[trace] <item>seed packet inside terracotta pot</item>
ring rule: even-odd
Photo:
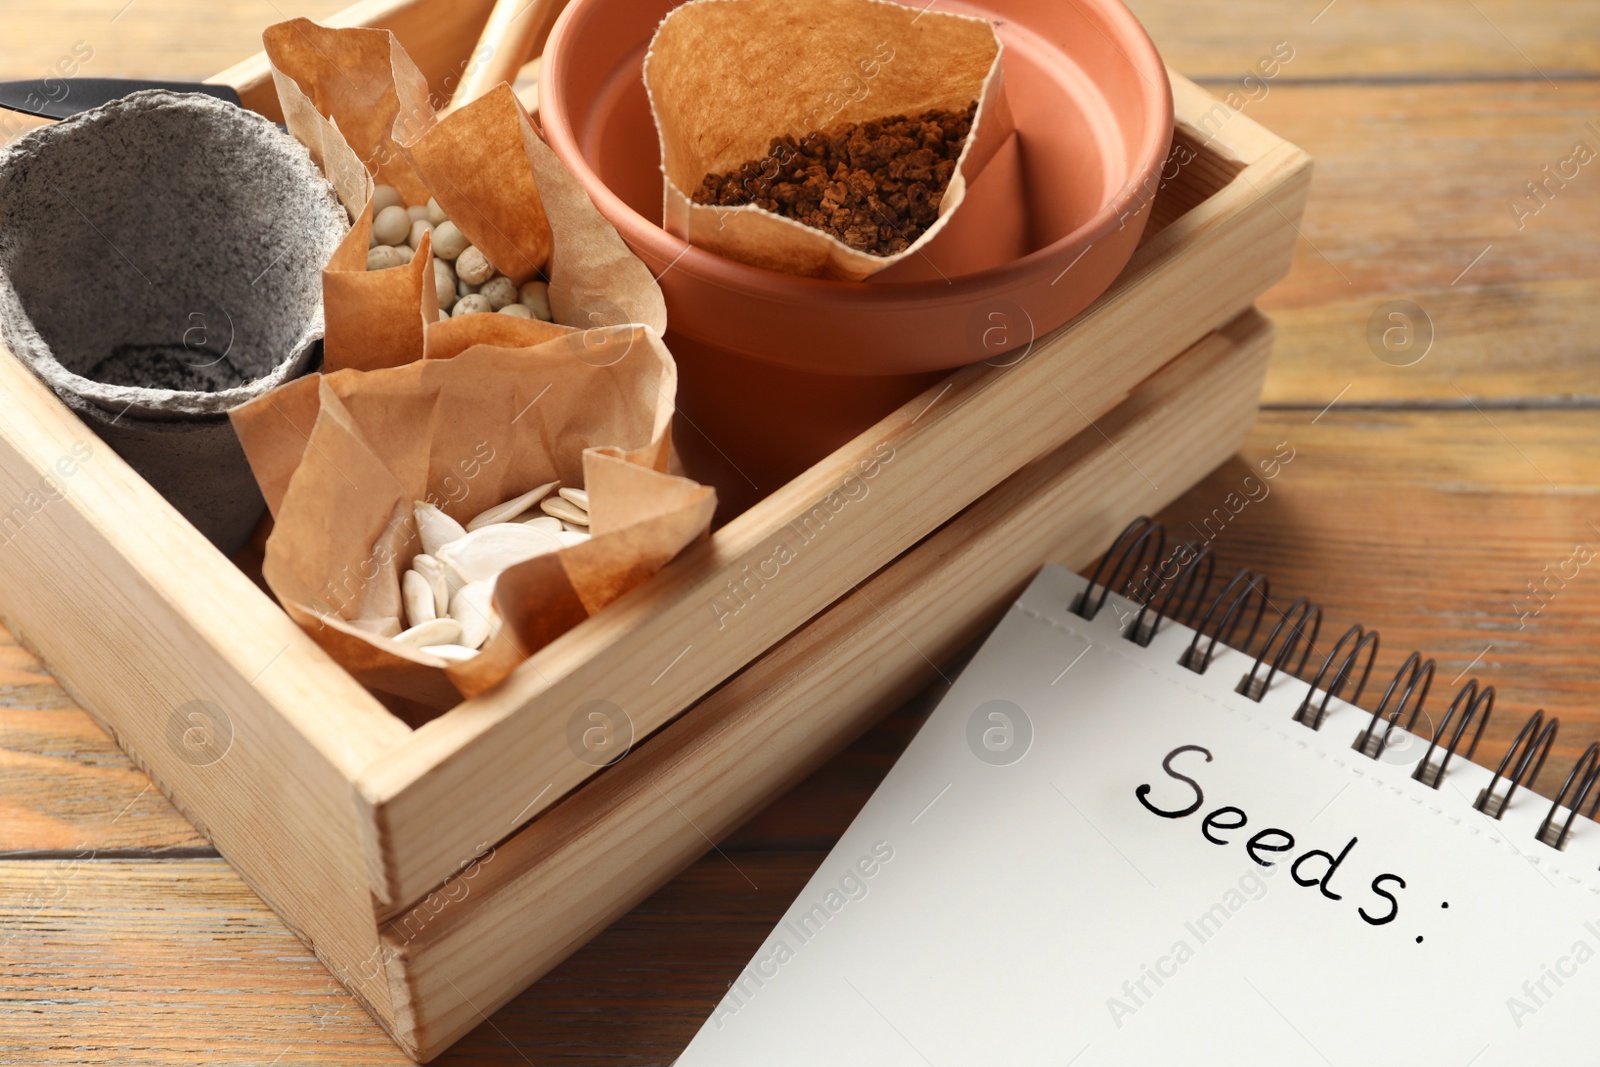
[[[660,139],[665,185],[664,228],[695,245],[745,263],[799,275],[861,280],[923,251],[937,239],[985,166],[1015,134],[1003,87],[1000,40],[984,20],[875,0],[690,0],[663,20],[646,57],[644,74]],[[1021,231],[1021,198],[1010,188],[990,206],[995,226]]]

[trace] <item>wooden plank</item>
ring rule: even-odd
[[[1341,403],[1409,401],[1543,401],[1569,398],[1600,399],[1593,310],[1600,301],[1600,81],[1563,83],[1559,92],[1538,81],[1438,86],[1283,86],[1249,112],[1319,160],[1292,273],[1262,304],[1280,326],[1278,350],[1265,395],[1266,403],[1321,406],[1350,386]],[[1395,352],[1382,362],[1367,343],[1368,324],[1381,305],[1396,298],[1413,300],[1432,319],[1433,350],[1412,366],[1400,366],[1413,356]],[[1597,156],[1563,187],[1552,182],[1542,210],[1519,221],[1511,206],[1528,182],[1546,180],[1542,168],[1560,166],[1582,140]]]
[[[172,860],[159,863],[70,857],[60,860],[0,861],[0,938],[7,966],[0,968],[0,996],[9,1006],[0,1015],[0,1045],[9,1061],[127,1064],[356,1065],[394,1067],[408,1062],[327,970],[220,859]]]
[[[195,33],[193,6],[174,0],[81,0],[64,10],[61,5],[6,11],[8,48],[0,60],[0,79],[59,77],[63,75],[134,77],[219,82],[237,87],[246,105],[278,121],[282,118],[261,46],[261,32],[273,23],[303,16],[331,26],[367,25],[395,31],[443,105],[465,69],[494,0],[451,0],[452,18],[441,19],[432,0],[363,0],[353,6],[337,0],[305,0],[295,3],[266,0],[227,0],[206,5],[206,33]],[[0,111],[0,146],[41,122]]]
[[[663,732],[386,928],[384,940],[409,993],[396,1007],[426,1060],[476,1025],[479,1011],[492,1010],[684,867],[733,826],[782,792],[885,713],[940,676],[937,668],[993,621],[1046,558],[1082,564],[1131,517],[1168,499],[1236,448],[1251,423],[1270,345],[1270,324],[1252,312],[1190,349],[1069,446],[1027,467],[740,674]]]
[[[1225,88],[1243,78],[1278,40],[1289,42],[1296,51],[1274,82],[1329,78],[1511,76],[1539,80],[1539,70],[1558,80],[1579,72],[1600,73],[1600,28],[1580,17],[1567,0],[1475,0],[1475,7],[1450,0],[1338,0],[1320,15],[1327,0],[1285,4],[1280,0],[1207,0],[1183,5],[1164,0],[1134,0],[1132,6],[1173,68]],[[206,6],[206,34],[193,33],[193,5],[176,0],[76,0],[68,4],[21,6],[7,12],[8,47],[0,60],[0,78],[44,77],[77,40],[91,45],[95,54],[82,73],[147,77],[206,78],[259,50],[261,29],[276,21],[303,16],[327,22],[345,6],[338,0],[218,0]],[[408,39],[414,36],[402,10],[392,28]],[[457,41],[453,63],[470,53],[472,40]],[[415,0],[381,0],[381,8],[406,8]],[[487,13],[485,0],[455,0],[475,5]]]
[[[370,962],[376,942],[349,784],[357,771],[410,732],[360,687],[16,360],[0,352],[0,616],[29,620],[26,629],[7,623],[59,670],[79,703],[116,727],[114,733],[203,832],[381,1012],[389,994]]]
[[[348,994],[221,860],[151,862],[0,861],[0,939],[7,965],[0,969],[0,1045],[10,1062],[160,1067],[198,1064],[249,1067],[400,1067],[410,1063]],[[804,851],[741,857],[740,866],[762,889],[755,891],[716,856],[700,863],[542,984],[438,1062],[463,1067],[527,1067],[527,1063],[638,1064],[671,1062],[824,855]]]
[[[827,853],[783,850],[724,857],[708,854],[490,1018],[434,1063],[441,1067],[528,1067],[523,1055],[536,1064],[628,1067],[671,1064],[684,1049]]]
[[[1214,535],[1214,549],[1229,568],[1247,564],[1267,571],[1276,603],[1307,595],[1326,606],[1330,640],[1356,621],[1376,626],[1384,633],[1374,683],[1386,681],[1413,647],[1438,659],[1440,681],[1429,706],[1437,712],[1448,705],[1452,680],[1464,672],[1498,688],[1497,709],[1482,743],[1495,760],[1526,717],[1538,706],[1565,719],[1544,789],[1556,788],[1578,752],[1600,736],[1594,681],[1600,671],[1600,527],[1594,486],[1600,478],[1600,412],[1341,412],[1337,408],[1312,423],[1313,413],[1265,412],[1244,451],[1190,492],[1164,515],[1182,537]],[[1262,483],[1256,463],[1272,456],[1282,441],[1296,456],[1274,481]],[[1229,517],[1228,492],[1261,497]],[[1529,583],[1544,583],[1546,574],[1558,576],[1542,595],[1547,607],[1529,595]],[[1568,562],[1581,544],[1598,557],[1587,564]],[[1255,489],[1245,487],[1243,478],[1254,473]]]
[[[1038,344],[1019,365],[968,367],[867,431],[688,552],[653,580],[539,652],[494,691],[420,727],[407,744],[380,758],[362,775],[359,788],[378,836],[370,847],[377,898],[397,907],[413,904],[475,854],[559,798],[594,770],[569,747],[566,730],[581,705],[600,698],[625,711],[635,736],[644,737],[726,677],[1016,468],[1082,429],[1189,343],[1232,318],[1279,276],[1306,190],[1310,161],[1291,145],[1279,143],[1239,173],[1239,183],[1184,215],[1141,246],[1129,267],[1095,307]],[[828,551],[792,551],[778,579],[763,584],[756,607],[731,622],[715,609],[750,571],[769,565],[782,530],[800,528],[807,522],[805,541],[824,536]],[[839,506],[841,485],[875,469],[869,504]],[[1213,145],[1265,136],[1241,117],[1212,136]],[[963,441],[962,463],[952,467],[948,442]],[[484,781],[518,783],[522,789],[482,790]],[[455,800],[471,791],[478,795],[468,810]]]
[[[1259,92],[1258,84],[1238,85],[1281,40],[1293,48],[1293,58],[1282,65],[1275,82],[1309,79],[1458,78],[1491,75],[1539,80],[1600,72],[1600,23],[1580,17],[1567,0],[1473,0],[1472,4],[1449,0],[1209,0],[1183,4],[1165,0],[1129,0],[1170,65],[1223,91],[1230,85]]]
[[[70,77],[128,77],[200,81],[260,50],[262,30],[274,21],[301,16],[322,20],[340,10],[340,0],[283,0],[220,0],[207,6],[205,33],[195,33],[193,7],[176,0],[76,0],[71,4],[8,5],[5,11],[6,47],[0,54],[0,80],[66,78],[71,93]],[[45,121],[0,110],[0,147]]]
[[[76,705],[34,655],[19,645],[9,631],[0,627],[0,854],[136,854],[147,855],[209,853],[212,849],[92,719]]]
[[[58,76],[73,69],[56,65],[80,41],[91,54],[82,59],[77,73],[86,76],[202,80],[260,50],[262,29],[274,22],[297,17],[325,20],[347,5],[339,0],[208,0],[204,9],[204,33],[197,32],[195,5],[176,0],[73,0],[47,5],[6,5],[6,47],[0,55],[0,80]]]

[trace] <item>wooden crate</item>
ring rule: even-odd
[[[931,665],[972,636],[1047,558],[1081,565],[1135,513],[1156,509],[1233,453],[1252,420],[1271,331],[1249,305],[1287,271],[1309,182],[1309,158],[1174,74],[1178,149],[1139,252],[1106,296],[1012,365],[967,367],[885,419],[686,553],[654,579],[535,655],[501,686],[414,730],[389,714],[9,355],[0,348],[0,610],[166,793],[415,1058],[431,1058],[827,756],[928,677]],[[491,6],[488,0],[368,0],[338,21],[392,28],[437,89],[457,74]],[[602,771],[569,737],[600,700],[633,745],[629,756]],[[223,74],[258,111],[277,110],[260,57]],[[813,535],[774,580],[750,579],[791,525]],[[220,760],[199,760],[181,737],[200,722],[228,741]],[[835,508],[843,481],[869,456],[880,460],[867,494]],[[737,613],[716,610],[736,586]]]

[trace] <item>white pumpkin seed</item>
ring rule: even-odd
[[[453,590],[450,589],[446,569],[435,557],[421,552],[412,560],[412,569],[428,581],[434,597],[435,609],[435,617],[446,615]]]
[[[434,592],[430,581],[415,569],[404,572],[402,580],[402,591],[408,621],[413,627],[434,620],[438,617]]]
[[[395,640],[401,643],[420,647],[424,646],[455,643],[461,635],[461,624],[452,618],[437,618],[428,622],[414,626],[396,635]]]
[[[553,533],[561,530],[565,527],[560,519],[541,513],[534,517],[520,520],[522,524],[538,529],[547,530]]]
[[[414,501],[414,513],[424,553],[438,557],[443,546],[463,537],[467,531],[455,520],[431,503]]]
[[[491,581],[475,581],[463,587],[453,598],[450,609],[451,617],[460,623],[462,633],[457,642],[469,648],[479,649],[489,637],[493,623],[493,608],[492,604],[494,585]]]
[[[584,532],[579,532],[564,530],[557,535],[562,541],[562,547],[571,547],[591,540],[591,534]]]
[[[466,524],[465,529],[469,532],[491,524],[512,521],[544,499],[560,483],[551,482],[529,491],[503,503],[490,508],[476,516]]]
[[[478,650],[458,644],[451,643],[437,645],[423,646],[420,651],[434,655],[451,663],[460,663],[471,659],[478,654]]]
[[[559,519],[562,529],[568,532],[588,535],[589,531],[588,527],[579,525]]]
[[[441,562],[455,569],[468,582],[491,581],[507,568],[540,555],[558,550],[563,546],[559,534],[518,523],[500,523],[482,527],[446,545],[437,555]]]
[[[546,499],[541,502],[540,507],[545,513],[574,524],[585,526],[589,525],[588,513],[560,495]]]
[[[587,512],[590,506],[587,492],[583,489],[564,487],[559,490],[559,495]]]
[[[446,559],[441,561],[441,565],[444,569],[447,583],[447,605],[444,614],[448,616],[448,601],[452,600],[462,587],[468,584],[469,580],[455,564]]]
[[[400,619],[396,617],[381,617],[352,620],[348,620],[349,624],[357,629],[384,637],[394,638],[401,632],[402,628]]]

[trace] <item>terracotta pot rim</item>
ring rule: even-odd
[[[1166,67],[1144,27],[1121,0],[1070,0],[1105,25],[1145,86],[1143,108],[1147,121],[1143,139],[1129,155],[1129,177],[1121,189],[1081,226],[1053,242],[1011,262],[944,281],[856,282],[795,276],[740,263],[688,244],[638,213],[606,186],[575,143],[566,115],[563,94],[556,79],[563,44],[572,24],[590,7],[606,0],[571,0],[549,35],[539,85],[540,117],[544,137],[570,167],[603,213],[642,254],[711,281],[725,289],[753,295],[794,298],[798,293],[838,301],[869,300],[874,304],[910,306],[948,302],[953,296],[1005,290],[1036,275],[1043,266],[1085,249],[1125,224],[1124,217],[1162,167],[1172,136],[1174,109]]]

